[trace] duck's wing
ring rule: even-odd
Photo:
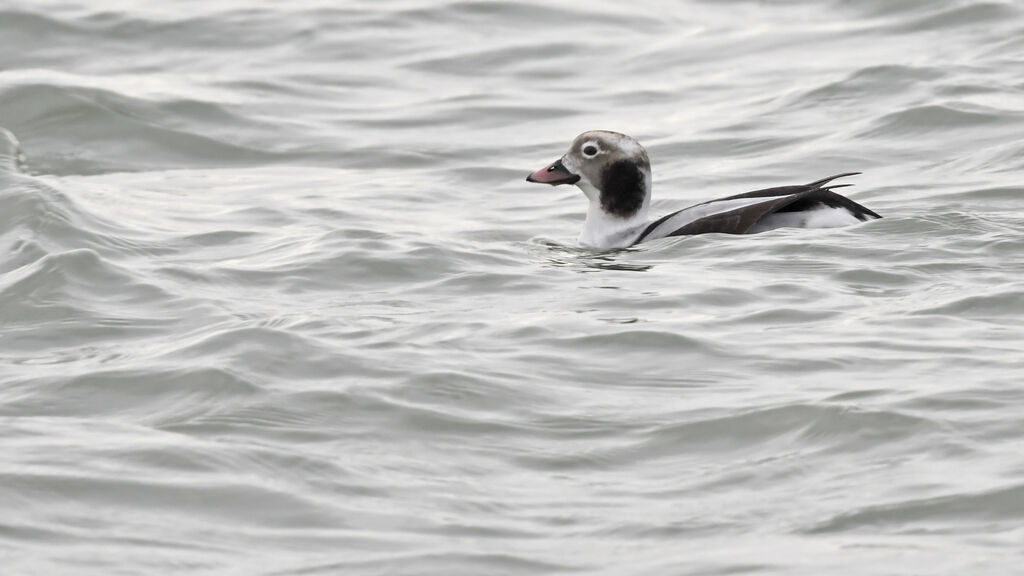
[[[847,185],[826,186],[833,180],[858,173],[845,173],[804,185],[778,187],[759,190],[706,202],[669,214],[650,224],[638,238],[636,242],[672,236],[718,233],[743,234],[758,230],[758,224],[764,225],[769,216],[776,214],[809,212],[821,208],[833,208],[848,216],[860,221],[881,217],[875,212],[831,190]],[[782,219],[777,219],[785,225],[793,225]]]

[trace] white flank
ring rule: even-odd
[[[756,225],[749,230],[750,233],[757,233],[782,227],[805,228],[831,228],[847,226],[861,222],[846,208],[821,205],[811,210],[796,212],[788,212],[772,214],[764,218]]]

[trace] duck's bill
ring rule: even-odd
[[[526,178],[527,182],[542,183],[553,185],[566,184],[573,184],[580,180],[580,176],[567,171],[560,159],[552,164],[533,173]]]

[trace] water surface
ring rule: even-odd
[[[0,560],[8,574],[893,574],[1010,574],[1024,561],[1024,426],[1021,421],[1024,326],[1024,8],[1015,2],[942,0],[657,2],[399,1],[11,2],[0,1],[0,416]],[[574,245],[586,207],[578,190],[527,185],[525,175],[559,156],[577,133],[590,129],[626,131],[647,145],[655,170],[654,216],[718,196],[863,170],[849,194],[886,218],[842,230],[780,230],[748,237],[710,235],[657,241],[625,251],[593,254]]]

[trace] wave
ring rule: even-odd
[[[276,154],[244,144],[238,132],[251,131],[254,127],[239,128],[246,123],[225,113],[218,105],[197,101],[159,102],[130,97],[118,92],[82,86],[34,83],[9,86],[0,90],[0,116],[18,119],[12,127],[38,151],[33,156],[32,169],[53,174],[92,174],[117,171],[137,171],[201,165],[215,166],[264,164],[275,160]]]
[[[24,163],[24,157],[17,139],[12,132],[0,126],[0,174],[20,172]]]
[[[990,129],[997,126],[1006,127],[1020,123],[1024,117],[1018,114],[1010,115],[1005,111],[972,106],[968,107],[955,105],[936,104],[912,107],[885,115],[875,122],[875,126],[861,133],[860,136],[893,136],[924,135],[937,133],[951,135],[950,131],[960,131],[973,128],[982,129]]]
[[[875,533],[880,529],[908,531],[927,530],[932,533],[939,526],[954,531],[965,522],[989,524],[989,530],[1010,529],[1024,518],[1024,485],[1015,484],[976,492],[967,492],[927,498],[913,498],[882,505],[867,506],[857,510],[841,514],[808,530],[809,534],[820,534],[869,530]]]

